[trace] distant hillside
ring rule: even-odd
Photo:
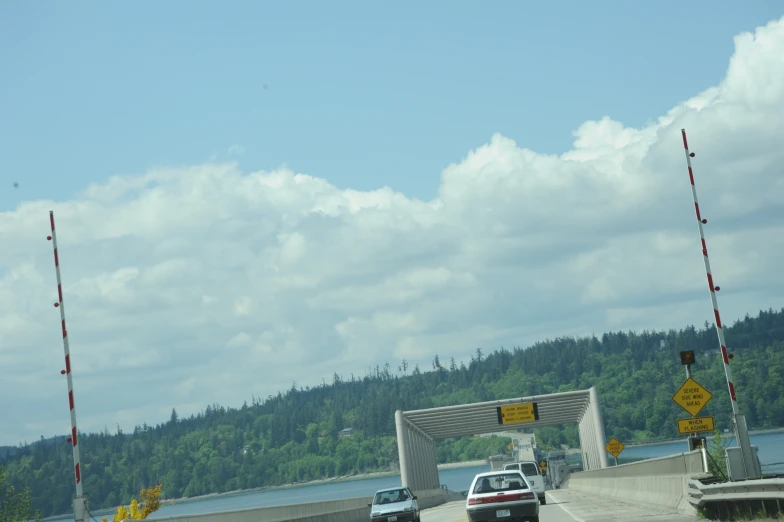
[[[729,398],[714,328],[707,323],[703,329],[688,327],[679,331],[605,334],[600,338],[564,338],[538,343],[528,349],[499,350],[485,355],[477,349],[467,366],[435,359],[428,371],[401,364],[401,372],[394,372],[389,364],[372,369],[364,378],[334,375],[332,383],[310,388],[289,390],[263,400],[255,398],[238,409],[210,406],[201,414],[180,420],[174,410],[170,421],[154,427],[137,427],[133,435],[118,433],[85,434],[81,438],[84,484],[94,509],[125,503],[142,488],[163,481],[166,498],[173,498],[256,487],[389,468],[396,460],[394,410],[414,409],[598,387],[607,434],[628,442],[677,436],[676,419],[686,416],[670,398],[686,377],[677,353],[693,348],[698,356],[692,376],[715,395],[702,414],[714,416],[719,427],[730,427]],[[740,406],[752,427],[784,427],[784,308],[739,321],[725,332],[735,357],[732,362]],[[32,505],[46,515],[69,512],[74,487],[69,444],[49,439],[0,455],[0,463],[6,465],[12,485],[32,488]],[[503,451],[506,441],[496,438],[464,439],[439,442],[439,462],[480,458]],[[539,442],[578,444],[575,426],[537,429]],[[357,430],[351,437],[338,438],[338,432],[347,426]]]
[[[14,454],[18,451],[19,451],[19,447],[13,446],[0,446],[0,461],[1,463],[3,458],[4,459]]]

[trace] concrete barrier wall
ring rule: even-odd
[[[573,473],[570,477],[590,477],[601,478],[624,477],[637,477],[671,475],[698,474],[706,472],[701,449],[695,451],[620,465],[591,471]]]
[[[158,518],[153,516],[148,520],[169,520],[181,522],[281,522],[285,521],[308,522],[368,522],[370,511],[369,505],[372,501],[372,496],[349,499],[260,508],[255,508],[194,515],[183,515]],[[417,500],[421,510],[445,503],[447,491],[440,489],[416,492]]]
[[[568,487],[573,490],[586,492],[599,496],[618,498],[620,500],[660,507],[668,507],[679,512],[693,514],[695,510],[688,501],[688,478],[706,473],[702,452],[698,450],[692,452],[584,472],[573,473],[570,477]]]

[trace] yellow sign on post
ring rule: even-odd
[[[612,455],[617,459],[617,458],[624,449],[625,448],[624,444],[619,441],[614,437],[605,445],[605,450]]]
[[[538,408],[537,403],[528,403],[524,404],[517,404],[497,407],[497,413],[498,423],[503,425],[525,423],[530,422],[534,422],[539,420]]]
[[[687,412],[695,418],[697,415],[712,398],[712,394],[693,379],[690,376],[676,392],[672,399]]]
[[[678,419],[678,430],[679,434],[688,434],[713,431],[715,430],[714,417],[703,417],[687,419]]]

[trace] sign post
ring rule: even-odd
[[[677,420],[679,434],[689,434],[688,445],[689,451],[706,446],[702,442],[704,438],[699,437],[700,433],[715,430],[714,417],[696,417],[712,398],[712,394],[692,378],[688,363],[683,362],[687,367],[687,379],[671,399],[693,417],[691,418]],[[686,358],[690,364],[694,362],[693,352],[681,352],[682,363]]]
[[[695,356],[693,350],[689,350],[687,351],[681,351],[680,354],[681,364],[685,366],[687,379],[691,379],[691,364],[695,364]],[[690,437],[696,436],[696,434],[691,434]],[[690,442],[689,446],[690,448],[692,444]]]
[[[619,441],[614,437],[605,445],[605,450],[613,456],[615,460],[615,464],[617,467],[618,463],[617,458],[625,448],[624,444]]]

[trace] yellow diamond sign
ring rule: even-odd
[[[712,398],[712,394],[693,379],[690,376],[676,392],[672,399],[675,402],[691,415],[695,417]]]
[[[616,458],[618,457],[625,447],[620,441],[613,437],[607,444],[605,447],[605,450]]]

